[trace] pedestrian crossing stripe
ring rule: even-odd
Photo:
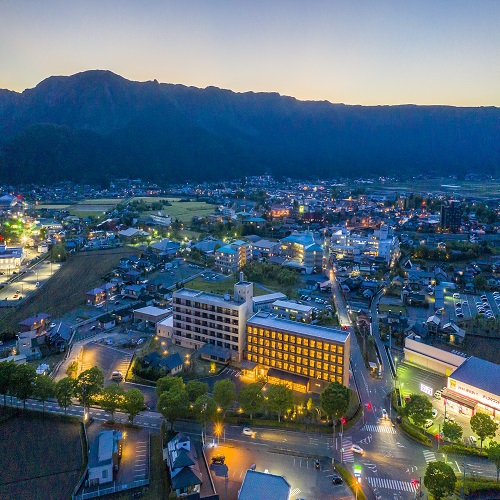
[[[369,484],[373,487],[383,489],[387,489],[400,491],[415,492],[417,491],[417,485],[407,481],[394,480],[390,479],[375,477],[367,477]]]
[[[430,451],[424,450],[423,452],[426,463],[432,462],[436,461],[436,458],[435,453]]]
[[[297,495],[302,491],[298,488],[294,488],[290,493],[292,496]]]
[[[368,424],[364,426],[362,430],[373,432],[387,433],[390,434],[396,434],[397,430],[393,427],[388,425],[372,425]]]

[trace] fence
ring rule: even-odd
[[[125,484],[120,484],[116,485],[115,482],[112,487],[102,488],[98,487],[95,491],[83,492],[79,494],[72,494],[72,500],[84,500],[92,498],[96,498],[101,496],[128,490],[144,486],[149,484],[150,481],[148,477],[147,479],[133,481],[133,482]]]

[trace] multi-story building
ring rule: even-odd
[[[284,300],[276,300],[272,305],[272,313],[278,316],[282,316],[294,321],[301,321],[306,323],[310,323],[312,319],[313,307],[303,304],[299,304],[296,302]]]
[[[459,232],[461,226],[462,218],[462,208],[460,202],[456,200],[451,200],[447,203],[442,205],[441,207],[440,228],[444,231],[450,231],[454,233]]]
[[[323,264],[323,250],[322,246],[316,243],[312,235],[308,232],[303,234],[293,234],[281,240],[281,248],[283,254],[297,264],[295,267],[303,268],[308,275],[314,272],[321,272]]]
[[[9,273],[20,267],[24,259],[24,249],[21,247],[9,247],[5,244],[0,244],[0,270],[7,270]]]
[[[202,356],[215,361],[225,362],[232,361],[237,362],[241,360],[246,343],[246,321],[253,311],[253,283],[243,281],[242,275],[240,281],[234,285],[234,296],[227,294],[225,296],[184,288],[173,293],[173,343],[192,349],[201,350]]]
[[[251,249],[249,244],[238,239],[237,241],[219,248],[214,252],[216,269],[225,274],[234,274],[241,270],[241,269],[251,258]]]
[[[350,333],[341,329],[306,324],[277,317],[268,313],[260,312],[251,317],[247,322],[247,348],[245,352],[245,360],[244,375],[255,380],[266,379],[270,383],[285,383],[295,391],[320,393],[330,382],[336,381],[348,387],[349,379]]]

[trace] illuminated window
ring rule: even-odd
[[[324,371],[328,371],[328,365],[329,367],[328,363],[323,363],[323,369]]]
[[[263,357],[261,356],[259,356],[258,360],[260,361],[257,361],[261,364],[263,364]]]
[[[290,343],[295,343],[296,339],[294,335],[293,337],[291,334],[290,339]]]
[[[309,350],[305,348],[304,347],[303,352],[304,356],[309,356]]]
[[[336,362],[337,357],[335,355],[331,355],[330,357],[330,361],[333,363],[337,363]]]
[[[299,364],[303,363],[302,362],[302,358],[298,356],[297,355],[296,362]]]
[[[277,354],[278,359],[283,359],[283,353],[280,351],[278,351]]]
[[[281,369],[282,367],[282,362],[280,361],[279,360],[276,364],[278,369]]]
[[[277,345],[277,349],[279,350],[283,350],[283,344],[280,342],[278,342]]]
[[[302,364],[306,366],[308,366],[309,362],[307,358],[303,358],[302,360]]]
[[[264,355],[269,357],[270,355],[270,353],[269,349],[265,349],[264,351]]]
[[[315,347],[316,343],[314,340],[310,340],[310,347],[313,348]]]
[[[283,340],[283,336],[282,333],[278,333],[277,338],[279,338],[277,339],[281,341]]]
[[[337,368],[337,372],[338,374],[342,374],[343,372],[343,368],[342,366],[338,366]]]
[[[309,344],[308,339],[303,339],[303,344],[304,346],[308,346]]]
[[[338,346],[338,354],[343,354],[343,350],[344,352],[343,346]]]
[[[271,347],[274,349],[276,349],[276,342],[274,341],[271,342]]]
[[[343,380],[341,376],[337,376],[336,378],[338,383],[342,384],[343,382]]]
[[[333,375],[330,376],[330,381],[333,382],[335,382],[336,381],[336,377]]]
[[[316,367],[319,371],[321,369],[322,365],[322,363],[318,361],[316,363]]]
[[[311,358],[315,358],[316,354],[316,352],[315,351],[311,349],[309,353],[309,355]]]
[[[302,339],[301,337],[297,337],[297,343],[298,345],[302,345]]]
[[[284,360],[287,361],[289,360],[289,356],[286,352],[284,355]]]
[[[317,359],[323,359],[323,355],[321,351],[317,351],[316,355]]]
[[[288,344],[284,344],[284,349],[285,351],[289,351],[289,345]]]
[[[272,331],[271,336],[272,339],[276,339],[276,332],[274,331]]]
[[[271,364],[270,363],[268,358],[265,358],[264,360],[264,364],[267,365]]]
[[[325,342],[324,345],[323,349],[324,351],[328,351],[330,350],[330,346],[329,344]]]
[[[303,348],[299,347],[297,349],[297,354],[300,354],[298,355],[302,354],[302,349]]]
[[[291,364],[290,363],[289,370],[291,372],[295,372],[295,366]]]
[[[263,348],[261,347],[258,348],[258,353],[261,354],[263,354]]]
[[[247,327],[247,331],[248,333],[252,333],[252,327],[248,326]]]
[[[337,352],[337,350],[336,345],[332,344],[331,346],[331,350],[330,348],[331,352],[333,352],[333,353]]]
[[[330,367],[330,372],[332,373],[336,373],[336,365],[331,364]]]
[[[258,359],[256,355],[252,355],[252,360],[253,362],[257,362],[257,358]]]
[[[323,359],[326,361],[330,360],[329,359],[329,354],[326,353],[323,355]]]
[[[323,348],[323,343],[318,341],[316,345],[316,347],[318,350],[322,350]]]
[[[338,356],[337,358],[337,362],[340,366],[341,365],[343,364],[343,360],[342,356]]]
[[[302,368],[299,366],[297,366],[296,369],[296,373],[301,374],[302,372]]]
[[[259,338],[259,345],[263,345],[264,342],[262,338]]]
[[[292,361],[294,364],[296,360],[295,355],[290,355],[289,359],[291,363]]]
[[[325,372],[322,376],[323,379],[327,381],[329,377],[330,376],[326,373]]]
[[[264,332],[264,331],[261,327],[261,329],[259,329],[259,332],[262,337]]]
[[[290,345],[290,352],[296,353],[294,352],[296,352],[296,349],[294,345]]]
[[[310,369],[309,371],[309,375],[310,377],[314,377],[315,372],[314,369]]]
[[[271,361],[271,366],[274,367],[276,366],[276,362],[273,358]]]
[[[270,342],[269,340],[265,340],[264,345],[266,346],[264,347],[268,347],[270,346]]]
[[[284,336],[284,341],[287,342],[289,341],[289,336],[290,335],[286,334]]]

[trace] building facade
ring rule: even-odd
[[[224,349],[229,359],[235,362],[241,361],[246,341],[246,321],[253,311],[253,283],[241,280],[234,285],[234,296],[227,294],[225,296],[188,289],[182,289],[174,292],[172,304],[173,308],[173,341],[178,345],[197,350],[208,344]]]
[[[451,200],[441,206],[440,228],[444,231],[449,231],[455,233],[459,232],[461,226],[462,218],[462,208],[460,202],[456,200]]]
[[[258,380],[264,378],[270,383],[285,383],[294,390],[301,392],[314,392],[319,393],[331,382],[336,381],[348,387],[349,378],[350,334],[342,329],[311,325],[276,317],[268,313],[261,312],[252,316],[247,322],[247,348],[245,353],[246,365],[244,372],[245,376]]]
[[[324,255],[322,246],[315,242],[313,236],[309,232],[304,234],[293,234],[281,240],[281,250],[284,256],[297,263],[308,274],[315,272],[322,272],[323,260]]]
[[[251,250],[249,244],[238,239],[237,241],[219,248],[214,252],[215,262],[215,266],[221,273],[228,274],[236,274],[251,258]]]

